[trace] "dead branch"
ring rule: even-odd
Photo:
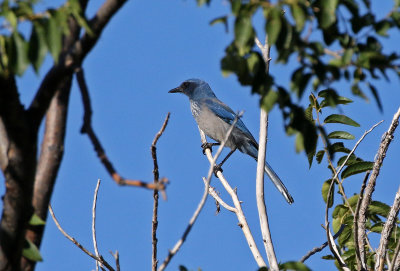
[[[158,193],[158,189],[154,189],[153,194],[154,203],[153,204],[152,230],[152,270],[155,271],[157,270],[158,261],[157,258],[157,243],[158,241],[156,236],[158,224],[158,200],[159,196]],[[159,139],[165,130],[168,123],[170,116],[169,111],[160,130],[156,135],[152,143],[151,148],[151,152],[153,160],[154,167],[153,171],[154,177],[154,183],[157,187],[159,180],[159,171],[157,158],[156,145]]]
[[[86,254],[95,260],[102,263],[108,270],[113,271],[114,271],[113,267],[110,266],[107,261],[105,261],[103,257],[101,255],[98,257],[89,251],[84,247],[74,238],[67,234],[61,226],[56,218],[52,208],[50,204],[49,203],[48,209],[49,207],[49,211],[57,227],[63,235],[73,243],[79,248]]]
[[[78,68],[76,74],[78,83],[82,97],[82,101],[84,106],[84,118],[83,124],[81,129],[81,133],[87,134],[90,140],[93,145],[98,157],[105,167],[107,171],[115,182],[120,185],[124,185],[141,187],[149,189],[155,189],[164,190],[167,179],[163,178],[158,184],[152,183],[148,183],[138,180],[126,179],[121,176],[115,169],[111,162],[107,156],[106,153],[93,129],[91,122],[92,116],[92,111],[90,98],[84,75],[83,68]]]
[[[96,212],[97,198],[98,192],[100,185],[101,180],[99,179],[98,179],[94,194],[94,196],[92,208],[92,236],[95,253],[97,258],[99,258],[100,255],[98,251],[97,241],[96,234]],[[96,261],[96,271],[98,271],[99,266],[99,264],[102,269],[102,264],[98,261]]]
[[[326,242],[321,245],[322,246],[316,247],[311,250],[298,261],[303,263],[309,258],[313,255],[321,251],[327,246],[328,246],[328,242]],[[333,237],[334,240],[338,238],[344,229],[346,225],[344,224],[342,224],[340,228],[336,234]]]
[[[215,189],[215,188],[209,185],[209,192],[208,192],[216,201],[219,204],[229,211],[234,212],[232,213],[237,213],[237,209],[236,208],[231,206],[224,201],[222,199],[218,194]],[[206,185],[207,180],[203,177],[203,181]]]
[[[265,202],[264,189],[264,175],[265,161],[267,140],[268,118],[268,114],[261,106],[260,111],[260,121],[259,144],[257,163],[256,184],[256,198],[263,243],[264,245],[268,261],[270,265],[270,269],[274,271],[278,271],[279,268],[272,240],[271,233],[269,227],[268,219],[267,210]],[[266,38],[264,47],[256,36],[255,40],[257,45],[261,51],[263,56],[264,61],[266,65],[266,74],[269,74],[270,48],[268,42],[268,36]]]
[[[394,132],[398,125],[398,121],[400,116],[400,107],[395,114],[387,132],[383,136],[376,157],[372,172],[369,178],[367,186],[365,190],[364,196],[360,205],[360,209],[358,221],[358,228],[356,228],[358,238],[360,254],[360,258],[362,263],[362,266],[366,266],[365,261],[366,254],[365,250],[366,228],[366,214],[369,203],[370,204],[373,191],[374,191],[377,177],[379,174],[382,164],[390,143],[392,142]]]
[[[201,199],[186,228],[182,236],[175,245],[172,250],[170,250],[167,256],[163,262],[158,269],[158,271],[163,271],[167,266],[173,257],[179,250],[183,244],[200,213],[205,204],[207,198],[209,185],[213,172],[215,165],[215,163],[227,141],[237,121],[241,114],[238,114],[235,118],[227,132],[224,139],[221,143],[214,157],[212,157],[210,149],[205,150],[210,162],[210,166],[205,184],[205,188]],[[206,142],[204,133],[199,127],[200,136],[201,134],[202,143]],[[220,169],[217,174],[221,173]]]

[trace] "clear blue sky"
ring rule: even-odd
[[[160,201],[159,211],[158,248],[160,263],[182,234],[202,195],[204,186],[201,178],[207,174],[209,164],[201,151],[198,131],[190,112],[187,97],[169,94],[168,90],[178,85],[185,79],[196,77],[208,81],[219,98],[236,110],[245,110],[243,120],[254,136],[258,139],[259,112],[257,96],[252,96],[249,89],[239,85],[235,76],[223,77],[220,68],[220,60],[233,35],[232,31],[226,34],[222,25],[209,26],[211,20],[229,12],[228,2],[213,1],[210,7],[197,8],[195,1],[143,1],[129,1],[111,21],[96,46],[86,59],[84,66],[92,100],[94,128],[116,169],[123,177],[148,181],[153,179],[150,146],[155,134],[159,130],[167,112],[171,112],[170,122],[158,145],[158,159],[161,175],[171,179],[167,190],[168,201]],[[87,137],[79,133],[83,114],[80,94],[74,81],[72,90],[64,157],[52,199],[54,211],[64,229],[86,247],[93,251],[91,239],[91,211],[94,188],[98,178],[102,179],[97,206],[97,233],[99,250],[106,259],[113,263],[109,251],[119,250],[122,270],[149,270],[151,266],[151,241],[152,191],[137,188],[116,186],[99,161]],[[326,235],[323,229],[325,207],[321,195],[321,185],[330,176],[325,163],[308,168],[308,163],[304,154],[295,154],[294,139],[285,135],[280,112],[275,108],[270,115],[269,135],[267,159],[285,183],[296,201],[292,206],[288,205],[267,179],[266,199],[272,234],[279,262],[299,259],[311,249],[325,242]],[[216,216],[214,200],[210,198],[181,250],[169,265],[169,270],[177,270],[181,264],[193,270],[257,270],[256,265],[234,215],[224,209]],[[356,103],[344,108],[346,113],[361,124],[361,129],[347,128],[358,138],[375,123],[384,118],[385,122],[363,141],[356,153],[365,159],[373,160],[382,134],[387,128],[400,103],[399,82],[391,73],[391,82],[380,81],[376,83],[385,111],[380,113],[374,101],[366,103],[356,98]],[[50,219],[47,224],[41,251],[45,261],[38,264],[37,270],[95,270],[94,261],[83,253],[61,234]],[[243,208],[259,248],[263,252],[255,199],[255,180],[256,162],[240,153],[235,153],[224,167],[224,174],[233,186],[237,187]],[[399,184],[398,165],[400,141],[394,140],[384,163],[373,198],[391,204]],[[52,61],[48,58],[39,78],[30,70],[18,83],[24,102],[28,103]],[[305,263],[314,270],[335,270],[333,263],[319,259],[330,252],[325,250]],[[282,84],[287,86],[291,68],[272,63],[271,72]],[[344,181],[348,195],[358,193],[362,175]],[[400,41],[398,32],[391,32],[385,43],[391,51],[397,48]],[[216,178],[211,181],[226,201],[231,202]],[[90,17],[102,1],[90,1],[88,12]],[[382,11],[392,5],[391,1],[376,7]],[[343,85],[342,93],[350,95],[349,86]],[[41,5],[45,6],[51,1],[42,1]],[[355,140],[347,146],[353,147]],[[272,59],[276,57],[273,50]]]

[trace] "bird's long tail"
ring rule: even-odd
[[[294,201],[292,197],[283,183],[278,176],[273,170],[270,165],[266,162],[265,165],[264,169],[266,173],[274,184],[275,186],[284,197],[289,204],[292,204]]]

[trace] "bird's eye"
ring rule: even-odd
[[[189,82],[183,82],[182,84],[182,88],[185,89],[189,86]]]

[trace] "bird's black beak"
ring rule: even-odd
[[[180,86],[173,89],[172,89],[167,93],[182,93],[183,92],[181,87]]]

